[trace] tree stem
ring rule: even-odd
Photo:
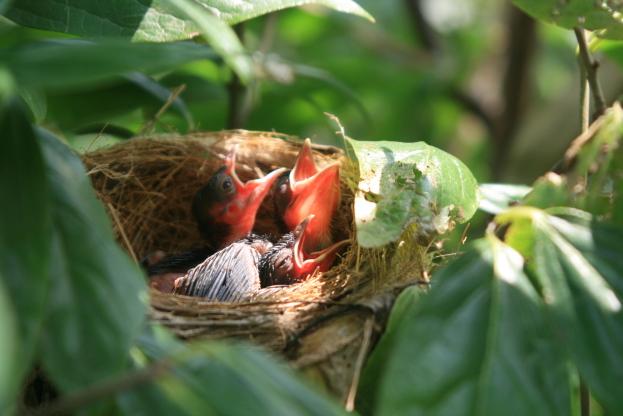
[[[597,71],[599,63],[591,57],[586,40],[584,29],[580,28],[573,28],[578,42],[579,50],[579,58],[592,93],[595,107],[594,119],[595,118],[603,114],[606,108],[606,103],[597,75]]]

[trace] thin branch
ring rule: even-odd
[[[595,117],[596,117],[604,113],[606,108],[606,103],[597,75],[597,70],[599,66],[599,63],[591,57],[586,40],[585,34],[583,28],[573,28],[578,42],[579,50],[579,56],[585,72],[593,97],[595,108]]]
[[[594,135],[589,133],[590,113],[590,93],[593,92],[597,115],[601,115],[605,110],[605,101],[598,81],[596,72],[598,66],[597,62],[592,60],[588,50],[584,30],[580,28],[574,28],[574,32],[578,41],[579,48],[579,52],[581,92],[580,100],[581,122],[581,128],[582,136],[592,137]],[[581,416],[590,416],[591,412],[590,407],[590,392],[584,380],[580,376],[580,412]],[[565,155],[566,165],[569,166],[571,159],[568,155],[570,152],[577,153],[585,141],[576,139],[567,151]],[[593,126],[596,126],[601,123],[594,123]]]
[[[426,19],[421,9],[421,0],[405,0],[405,6],[409,14],[416,37],[421,47],[429,57],[434,57],[442,52],[442,43],[439,38],[439,35]],[[480,102],[477,98],[462,90],[458,86],[450,85],[447,90],[448,95],[462,105],[464,109],[479,119],[492,137],[494,136],[494,122],[493,118]],[[432,64],[436,63],[433,60]]]
[[[85,388],[75,393],[65,396],[58,400],[46,406],[32,409],[21,409],[23,414],[31,416],[50,416],[57,415],[72,414],[81,408],[118,393],[152,381],[162,376],[171,370],[173,364],[171,359],[164,359],[153,364],[145,368],[124,374],[120,377],[104,381]]]
[[[537,44],[536,23],[534,19],[515,7],[509,6],[506,26],[507,39],[505,48],[508,52],[502,82],[502,110],[496,121],[496,133],[494,137],[494,150],[492,154],[491,166],[494,179],[499,179],[502,175],[505,167],[522,118],[531,88],[531,67]]]
[[[151,120],[148,121],[140,131],[138,135],[144,135],[152,133],[155,126],[157,122],[168,109],[172,105],[182,92],[186,89],[186,85],[182,84],[171,91],[171,93],[164,104],[161,107]]]
[[[370,343],[372,336],[374,321],[374,317],[370,317],[365,321],[362,337],[362,341],[358,355],[355,363],[355,367],[353,372],[353,376],[347,399],[346,398],[345,409],[349,412],[353,412],[355,407],[355,401],[361,373],[365,361],[366,355],[370,347]]]
[[[428,22],[422,12],[421,7],[421,0],[405,0],[405,4],[413,23],[413,28],[421,46],[425,50],[430,53],[434,53],[440,51],[440,43],[438,37],[438,35],[434,29]]]
[[[580,61],[580,108],[581,130],[582,133],[589,129],[588,128],[590,123],[590,84],[589,84],[586,76],[586,72],[583,66]]]

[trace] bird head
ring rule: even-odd
[[[195,196],[192,208],[193,214],[198,222],[200,231],[205,238],[217,242],[219,247],[225,246],[245,236],[252,231],[258,209],[275,182],[286,169],[282,168],[277,169],[262,178],[242,182],[236,173],[236,148],[227,155],[223,166],[210,178],[208,182]]]
[[[314,214],[314,221],[308,225],[305,241],[305,249],[309,251],[325,246],[331,242],[331,223],[333,215],[340,201],[340,186],[339,163],[335,162],[319,170],[313,158],[310,139],[306,139],[298,155],[294,168],[290,171],[282,174],[277,183],[274,197],[275,207],[277,212],[288,231],[292,231],[308,217]]]
[[[324,272],[330,269],[340,248],[348,244],[349,240],[343,240],[324,249],[312,252],[308,252],[304,249],[306,240],[309,236],[310,225],[315,219],[314,214],[305,219],[291,232],[283,236],[259,261],[259,267],[260,279],[263,287],[278,284],[289,284],[301,281],[316,272]]]

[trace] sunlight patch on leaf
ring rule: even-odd
[[[378,247],[397,240],[408,225],[416,224],[417,237],[428,241],[433,237],[451,230],[456,223],[462,223],[470,219],[478,205],[477,182],[467,167],[459,160],[447,153],[423,142],[405,143],[385,141],[367,142],[346,138],[346,142],[353,157],[358,163],[360,177],[355,202],[355,215],[358,243],[364,247]]]

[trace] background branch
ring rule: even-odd
[[[599,66],[599,63],[591,57],[586,40],[584,30],[580,28],[573,28],[578,42],[580,63],[582,63],[583,71],[590,86],[590,89],[592,93],[595,107],[595,112],[593,119],[604,113],[606,107],[606,103],[597,75],[597,70]]]

